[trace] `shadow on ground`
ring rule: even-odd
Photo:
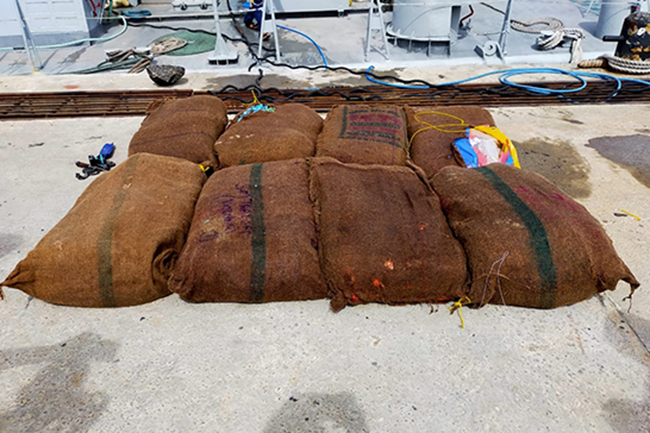
[[[24,239],[19,235],[10,233],[0,233],[0,258],[4,257],[21,245]]]
[[[645,433],[650,431],[650,389],[646,389],[644,397],[642,401],[631,399],[610,399],[602,406],[608,422],[616,432],[625,433]],[[644,319],[638,316],[632,315],[628,317],[629,323],[634,329],[637,335],[628,335],[628,338],[636,340],[637,336],[643,338],[641,333],[650,331],[650,321]],[[632,356],[638,358],[639,353],[634,351],[630,344],[615,340],[621,338],[622,333],[628,333],[627,327],[621,325],[627,320],[621,320],[621,324],[618,324],[619,329],[612,331],[612,342],[619,348],[624,347],[623,353],[630,351]],[[641,360],[646,366],[650,366],[650,356],[644,346],[641,343],[639,348],[643,351]],[[650,383],[650,377],[646,378],[638,377],[639,382],[643,382]],[[615,333],[619,334],[616,336],[613,335]],[[629,333],[633,333],[630,329]]]
[[[318,432],[327,433],[365,433],[369,432],[366,422],[364,413],[359,406],[355,397],[349,393],[326,394],[322,393],[310,393],[293,396],[283,405],[266,426],[263,433],[314,433]]]
[[[44,366],[18,393],[14,403],[9,409],[0,411],[0,431],[4,433],[40,432],[52,432],[79,433],[86,432],[99,418],[105,410],[109,400],[107,394],[100,392],[90,392],[83,387],[91,362],[113,362],[118,345],[114,342],[106,340],[95,334],[83,333],[62,343],[46,346],[11,349],[0,351],[0,373],[6,370],[28,365],[43,364]]]

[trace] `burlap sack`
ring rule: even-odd
[[[213,151],[214,143],[223,131],[227,123],[227,110],[225,104],[217,97],[206,95],[156,102],[148,109],[148,114],[140,128],[133,137],[129,146],[129,155],[143,152],[186,159],[199,164],[208,164],[216,167],[217,163]]]
[[[539,308],[552,308],[581,301],[606,290],[614,290],[621,279],[629,283],[633,291],[640,285],[616,253],[611,241],[596,219],[591,216],[586,209],[540,175],[501,164],[491,164],[477,169],[468,169],[449,167],[442,169],[433,179],[432,184],[439,196],[453,232],[463,245],[467,253],[472,281],[470,297],[473,303],[482,305],[488,302]]]
[[[299,131],[307,137],[310,141],[315,142],[323,127],[323,120],[319,114],[311,108],[303,104],[297,103],[291,103],[287,104],[274,106],[275,110],[274,112],[259,111],[255,113],[244,116],[241,121],[237,122],[236,116],[231,123],[231,127],[237,124],[248,124],[253,123],[262,125],[269,127],[291,129]]]
[[[318,138],[316,155],[320,157],[332,157],[342,162],[362,164],[400,165],[405,165],[408,155],[408,145],[405,116],[402,107],[386,106],[373,107],[357,105],[349,106],[335,106],[328,114],[323,126],[323,130]]]
[[[328,158],[314,160],[311,188],[319,218],[321,264],[330,288],[332,310],[338,311],[346,305],[373,302],[397,304],[446,301],[461,297],[467,293],[466,257],[459,242],[453,237],[436,196],[413,171],[405,167],[346,165]]]
[[[304,159],[232,167],[218,171],[207,182],[198,201],[187,243],[170,281],[170,288],[185,300],[192,302],[263,302],[300,300],[325,298],[327,291],[319,266],[317,247],[317,235],[308,189],[308,165]]]
[[[214,145],[214,150],[217,156],[221,167],[258,163],[298,158],[306,158],[314,155],[316,139],[322,128],[322,119],[313,109],[301,104],[287,104],[276,107],[275,112],[265,112],[261,111],[244,117],[238,122],[236,117],[225,132]]]
[[[169,294],[167,280],[184,243],[196,201],[206,177],[198,165],[179,159],[139,153],[93,181],[83,193],[69,212],[38,244],[0,285],[19,289],[32,296],[56,304],[87,307],[113,307],[135,305],[149,302]]]
[[[453,143],[455,139],[467,136],[464,131],[465,127],[451,125],[461,123],[453,118],[438,114],[424,114],[424,112],[440,112],[452,115],[461,119],[467,124],[474,126],[486,125],[495,126],[494,119],[487,110],[477,106],[419,107],[404,106],[404,110],[406,114],[409,139],[415,135],[411,141],[410,154],[414,163],[422,168],[430,179],[443,167],[450,166],[465,167],[465,163]],[[416,113],[423,113],[416,120]],[[439,126],[439,129],[431,128],[430,126]],[[461,131],[454,133],[440,131]]]

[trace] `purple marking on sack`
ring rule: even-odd
[[[543,221],[553,220],[566,217],[566,212],[573,213],[578,213],[582,211],[580,205],[559,193],[545,193],[530,188],[524,185],[519,185],[512,189],[538,216]]]
[[[248,185],[235,184],[235,188],[239,194],[222,194],[215,196],[212,200],[212,205],[208,213],[202,212],[201,217],[210,220],[205,226],[206,231],[197,237],[199,242],[208,242],[229,234],[252,235],[251,211],[252,207],[252,201]]]

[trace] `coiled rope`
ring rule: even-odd
[[[570,51],[571,55],[570,64],[576,64],[582,60],[582,40],[584,37],[584,32],[578,28],[565,28],[562,21],[553,17],[545,17],[528,20],[523,20],[511,19],[509,24],[512,29],[519,32],[531,34],[538,34],[537,45],[538,49],[546,51],[554,48],[562,44],[566,38],[572,40]],[[493,6],[485,2],[481,2],[481,4],[495,11],[505,15],[504,11]]]
[[[577,67],[584,68],[599,68],[608,67],[617,72],[640,75],[646,74],[650,74],[650,62],[638,61],[631,60],[609,55],[604,55],[594,59],[586,60],[579,63]]]
[[[556,31],[565,27],[561,20],[551,17],[546,17],[537,19],[524,21],[522,20],[511,19],[510,24],[512,29],[520,32],[532,34],[538,34],[544,31]],[[545,26],[541,28],[536,26]]]
[[[537,48],[544,51],[550,50],[562,44],[566,38],[571,40],[570,55],[571,53],[570,63],[575,65],[581,61],[583,52],[582,47],[582,40],[585,36],[583,30],[578,28],[563,28],[553,31],[542,31],[537,40]]]

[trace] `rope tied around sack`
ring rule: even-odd
[[[250,105],[238,118],[236,122],[240,122],[243,118],[247,116],[261,111],[266,112],[275,112],[276,108],[262,104],[258,99],[254,91],[250,90],[253,96],[253,101],[245,105]]]
[[[457,116],[447,113],[435,111],[422,111],[415,114],[414,119],[420,124],[426,127],[419,129],[411,136],[409,144],[412,144],[413,140],[419,133],[433,129],[440,132],[456,134],[461,133],[465,133],[466,128],[474,126],[469,124],[463,119]],[[419,119],[419,115],[425,115],[430,114],[445,116],[458,121],[459,123],[440,124],[434,125],[428,122]],[[445,128],[451,128],[456,127],[461,129],[450,130]]]

